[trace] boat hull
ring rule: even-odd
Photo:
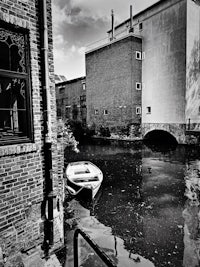
[[[100,169],[96,166],[90,162],[86,162],[82,161],[83,162],[79,162],[69,163],[69,164],[66,170],[67,182],[66,188],[71,195],[88,199],[93,199],[96,195],[99,190],[100,187],[103,179],[103,175]]]

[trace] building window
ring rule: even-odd
[[[98,115],[99,113],[98,109],[95,109],[94,112],[95,115]]]
[[[61,87],[60,89],[59,87],[59,93],[62,94],[64,93],[65,89],[65,87]]]
[[[86,102],[86,95],[81,95],[80,98],[80,103],[83,104],[81,103]]]
[[[104,115],[108,115],[108,110],[105,109],[104,111]]]
[[[31,95],[30,72],[29,65],[30,67],[29,52],[28,31],[1,21],[0,24],[0,145],[25,142],[32,140],[32,123],[31,99],[30,101]]]
[[[143,29],[143,23],[139,23],[139,31],[142,31]]]
[[[86,85],[83,81],[82,85],[82,89],[85,90],[86,90]]]
[[[147,114],[151,114],[151,107],[149,105],[147,108]]]
[[[142,107],[138,106],[136,108],[136,114],[141,114],[141,108]]]
[[[141,90],[142,88],[142,84],[138,82],[136,82],[136,90]]]
[[[142,53],[140,51],[136,51],[136,59],[138,60],[142,60]]]

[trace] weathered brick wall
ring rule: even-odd
[[[23,27],[30,30],[30,51],[31,65],[32,99],[33,117],[34,139],[33,143],[0,146],[0,241],[0,248],[8,257],[8,259],[17,254],[22,248],[27,249],[40,243],[43,241],[43,222],[41,219],[41,202],[43,199],[44,175],[44,156],[43,145],[44,141],[43,134],[43,107],[42,98],[41,75],[40,35],[39,32],[39,15],[38,0],[12,0],[4,0],[0,2],[0,19],[9,23]],[[54,192],[57,196],[56,200],[62,205],[63,195],[63,177],[62,173],[63,167],[63,150],[61,142],[57,142],[56,123],[56,108],[54,79],[52,29],[51,18],[51,0],[47,0],[48,17],[49,51],[50,90],[51,98],[51,111],[52,121],[53,143],[52,149],[53,153],[53,186]],[[62,230],[60,225],[55,227],[55,233],[58,232],[59,238],[55,237],[59,244],[62,233],[56,230],[58,228]],[[55,206],[56,216],[60,216],[62,224],[62,214],[57,211]]]
[[[121,126],[125,126],[130,123],[140,123],[140,115],[136,115],[136,106],[141,106],[141,91],[136,90],[136,82],[141,82],[141,72],[142,62],[135,59],[135,51],[141,51],[142,47],[142,40],[134,36],[130,36],[109,44],[103,47],[87,53],[86,56],[86,83],[87,89],[86,93],[87,109],[87,122],[89,126],[95,124],[97,127],[101,125],[111,128]],[[104,115],[104,110],[108,110],[108,114]],[[98,114],[95,115],[95,110],[98,110]]]
[[[82,77],[67,81],[57,84],[56,87],[56,92],[57,106],[59,110],[60,108],[60,115],[64,121],[67,117],[67,119],[73,119],[73,110],[76,106],[77,116],[76,120],[83,121],[87,118],[85,118],[85,114],[83,113],[83,109],[86,102],[83,97],[86,96],[86,88],[84,91],[83,87],[83,83],[85,83],[85,77]],[[64,88],[62,92],[60,92],[60,88]]]

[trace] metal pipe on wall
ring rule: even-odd
[[[49,78],[48,45],[48,35],[47,12],[47,5],[46,0],[39,0],[40,14],[40,27],[41,49],[41,64],[42,80],[43,102],[44,126],[44,148],[45,170],[45,185],[44,200],[45,204],[48,208],[45,231],[46,240],[45,241],[49,246],[53,245],[53,188],[52,165],[52,140],[51,117],[51,107],[50,103],[51,97],[50,93]]]

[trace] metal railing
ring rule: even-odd
[[[74,267],[79,267],[78,250],[78,239],[79,233],[84,239],[96,253],[101,259],[108,267],[117,267],[110,258],[106,255],[104,251],[102,251],[100,247],[82,230],[78,228],[78,229],[75,230],[74,237]]]

